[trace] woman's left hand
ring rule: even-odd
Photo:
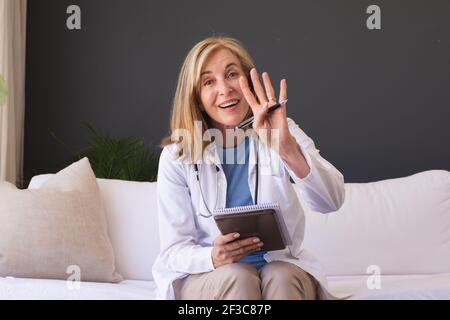
[[[253,128],[257,133],[260,139],[271,148],[277,149],[289,144],[292,140],[292,136],[289,131],[288,126],[286,112],[286,105],[281,106],[268,114],[268,108],[277,103],[275,91],[273,87],[268,73],[264,72],[262,75],[265,90],[260,82],[259,75],[254,67],[250,73],[251,78],[257,99],[251,90],[245,77],[240,77],[239,83],[245,98],[253,112],[254,117]],[[280,93],[278,101],[282,101],[287,99],[287,83],[284,78],[280,83]],[[272,141],[273,129],[278,131],[279,141]],[[278,143],[278,146],[274,146],[273,143]]]

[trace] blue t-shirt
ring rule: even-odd
[[[226,208],[249,205],[254,204],[249,187],[248,182],[249,147],[249,137],[245,137],[245,143],[241,143],[239,146],[228,148],[218,148],[218,152],[227,181]],[[250,254],[240,260],[241,263],[248,263],[259,269],[267,263],[264,258],[265,251],[259,251]]]

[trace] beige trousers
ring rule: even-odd
[[[176,299],[187,300],[288,300],[312,300],[317,298],[317,281],[309,274],[297,266],[288,262],[276,261],[265,264],[258,272],[251,264],[236,263],[224,265],[210,272],[198,274],[192,274],[185,278],[175,281],[174,286]]]

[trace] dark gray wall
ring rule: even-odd
[[[195,43],[214,33],[230,35],[242,41],[253,56],[260,71],[268,71],[277,84],[282,77],[288,78],[289,114],[315,142],[322,155],[343,172],[347,182],[362,182],[403,176],[430,169],[450,169],[450,107],[450,2],[446,0],[402,1],[329,0],[325,1],[256,1],[90,0],[28,0],[27,80],[25,148],[25,173],[27,177],[40,173],[54,172],[68,165],[70,153],[51,137],[49,129],[70,145],[79,148],[86,145],[89,135],[81,122],[86,121],[116,137],[143,137],[150,143],[157,143],[168,131],[170,107],[178,72],[184,56]],[[66,7],[75,3],[82,8],[82,31],[69,31],[66,27]],[[366,27],[366,8],[371,4],[380,5],[382,12],[382,30],[369,31]]]

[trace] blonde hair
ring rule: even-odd
[[[190,150],[200,150],[202,155],[204,148],[211,142],[201,139],[195,139],[194,135],[194,121],[202,121],[202,136],[206,130],[211,128],[209,116],[200,110],[200,76],[203,65],[211,54],[216,50],[222,48],[230,50],[238,59],[246,76],[252,91],[253,89],[250,79],[250,71],[254,66],[253,60],[241,43],[237,40],[229,37],[221,36],[213,36],[205,39],[194,46],[187,55],[181,68],[179,75],[175,94],[172,106],[170,124],[170,134],[163,139],[161,143],[161,147],[174,143],[180,144],[180,139],[173,141],[172,135],[176,130],[183,129],[187,131],[189,135],[188,141],[183,141]],[[190,160],[195,164],[198,160],[198,153],[190,153]],[[252,115],[250,108],[246,118]],[[183,150],[180,150],[180,157]]]

